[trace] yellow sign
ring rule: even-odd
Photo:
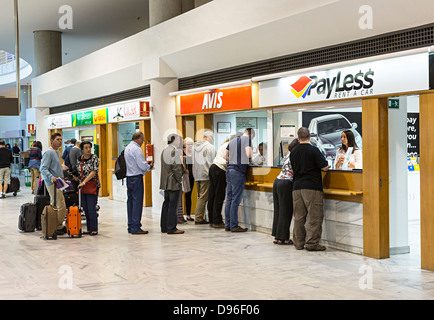
[[[93,110],[93,124],[102,124],[107,123],[108,116],[107,115],[107,108],[103,109]]]

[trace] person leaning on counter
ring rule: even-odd
[[[351,147],[353,148],[352,154],[350,156],[348,164],[348,169],[362,169],[362,151],[358,147],[355,141],[354,133],[350,130],[346,130],[341,133],[342,146],[338,149],[336,154],[334,168],[337,169],[342,169],[344,160],[345,160],[347,150]]]

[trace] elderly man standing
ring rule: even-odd
[[[195,143],[194,147],[193,170],[193,174],[196,184],[198,196],[198,200],[196,204],[195,219],[195,224],[207,224],[205,213],[205,209],[208,198],[210,182],[209,174],[209,170],[216,156],[216,151],[213,145],[213,131],[206,131],[203,136],[203,140]]]
[[[141,132],[135,132],[132,137],[132,141],[130,143],[125,149],[124,153],[127,170],[126,176],[127,184],[127,193],[128,197],[127,201],[128,223],[128,232],[135,235],[146,234],[149,232],[141,229],[142,223],[141,225],[144,195],[144,186],[143,177],[147,171],[151,170],[154,163],[148,164],[143,154],[143,150],[141,148],[144,142],[144,134]]]
[[[161,155],[161,166],[160,189],[164,191],[164,200],[162,208],[160,224],[162,233],[173,234],[183,234],[185,231],[177,229],[177,212],[178,204],[182,190],[182,177],[184,173],[184,170],[182,162],[182,155],[179,148],[182,142],[180,137],[176,134],[170,134],[167,139],[168,146],[163,151]]]

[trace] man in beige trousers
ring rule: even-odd
[[[213,145],[213,131],[206,131],[203,136],[203,140],[195,143],[194,145],[193,172],[194,179],[195,179],[198,196],[195,213],[195,224],[207,224],[205,212],[206,204],[208,200],[209,188],[210,183],[209,178],[209,169],[213,162],[216,155],[216,151]]]
[[[293,200],[294,222],[293,241],[297,250],[301,250],[305,248],[309,251],[323,251],[327,248],[319,244],[322,232],[323,214],[323,191],[321,170],[328,171],[328,163],[317,147],[310,144],[310,134],[308,128],[302,127],[298,131],[298,137],[300,144],[291,150],[290,157],[291,165],[293,169],[293,177],[294,181],[293,188]],[[307,220],[307,226],[305,226]]]

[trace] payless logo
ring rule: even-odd
[[[292,87],[291,92],[298,98],[302,97],[304,99],[309,92],[311,87],[313,83],[312,79],[305,76],[303,76],[299,79],[293,84],[290,86]]]
[[[294,84],[291,85],[291,92],[298,98],[302,97],[303,99],[311,95],[312,91],[319,95],[326,95],[326,100],[331,98],[336,99],[370,95],[374,94],[373,86],[374,84],[374,71],[369,70],[368,72],[364,72],[360,71],[356,74],[348,74],[343,77],[340,70],[334,78],[320,78],[314,75],[309,77],[303,76],[297,80]]]

